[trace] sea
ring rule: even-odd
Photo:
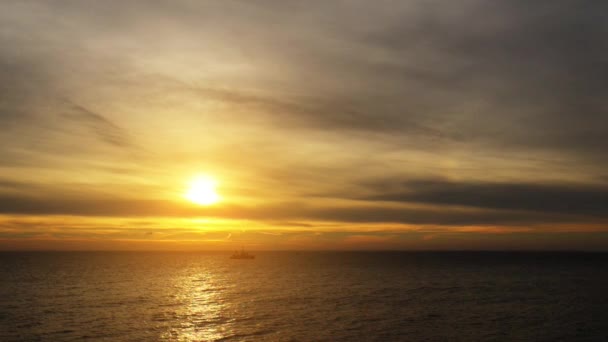
[[[0,256],[0,341],[396,341],[608,341],[608,254],[564,252],[256,252],[253,260],[230,260],[230,252],[2,252]]]

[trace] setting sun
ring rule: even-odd
[[[185,195],[186,198],[192,202],[201,205],[210,205],[219,202],[219,196],[216,191],[216,187],[217,183],[214,179],[207,177],[197,177],[192,181],[188,190]]]

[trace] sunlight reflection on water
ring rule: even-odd
[[[186,341],[212,341],[221,339],[234,334],[229,313],[231,305],[226,301],[224,280],[212,272],[200,270],[194,274],[182,276],[176,280],[176,299],[182,304],[176,312],[176,322],[180,322],[178,326],[169,327],[161,336],[163,340]]]

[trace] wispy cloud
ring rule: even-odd
[[[66,118],[81,122],[102,140],[102,141],[114,146],[124,148],[133,146],[126,132],[114,123],[103,116],[80,105],[72,104],[68,110],[64,115]]]

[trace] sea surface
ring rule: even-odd
[[[231,260],[227,253],[101,252],[0,252],[0,341],[359,341],[608,341],[608,254],[593,253],[415,252],[259,252],[254,260]]]

